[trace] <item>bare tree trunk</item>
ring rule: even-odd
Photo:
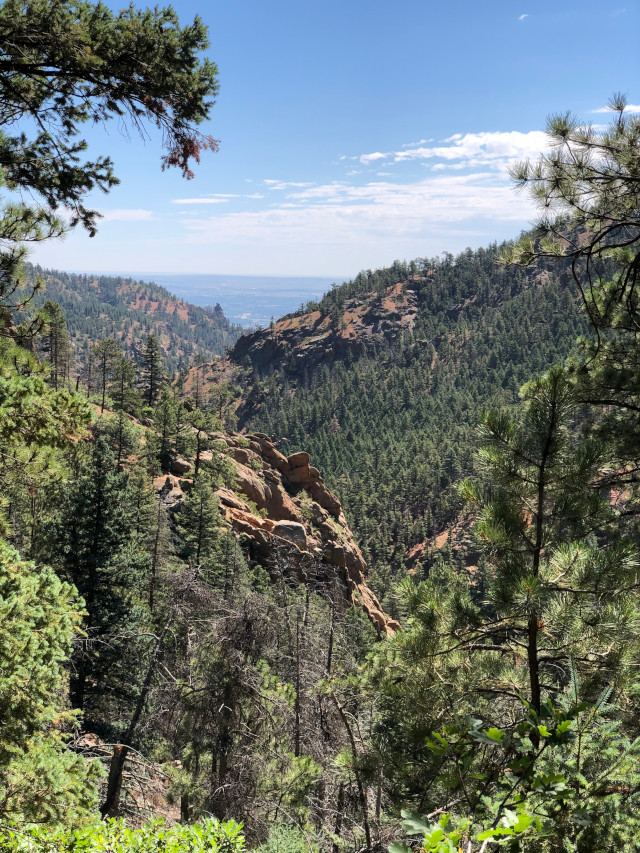
[[[344,803],[344,783],[340,782],[338,790],[338,794],[336,806],[336,816],[334,830],[334,835],[339,837],[342,827]],[[333,846],[333,853],[339,853],[339,846],[334,841]]]
[[[144,708],[164,637],[173,619],[173,613],[157,638],[151,656],[145,677],[132,717],[121,743],[115,746],[112,757],[109,771],[106,796],[104,801],[100,808],[101,816],[105,818],[114,816],[119,809],[122,783],[122,778],[125,762],[130,749],[135,732]]]
[[[371,831],[368,816],[368,805],[366,793],[359,770],[357,768],[357,749],[354,734],[344,709],[340,703],[332,688],[331,696],[348,736],[354,758],[354,772],[362,814],[365,833],[366,847],[367,852],[372,850],[372,844]]]
[[[300,691],[301,687],[300,646],[300,616],[298,612],[296,620],[296,647],[295,670],[295,677],[294,724],[294,756],[300,757]]]

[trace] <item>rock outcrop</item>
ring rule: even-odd
[[[366,564],[349,528],[339,501],[325,486],[318,470],[311,465],[308,453],[300,452],[285,457],[265,434],[258,433],[245,435],[217,433],[213,437],[222,449],[213,452],[223,452],[233,467],[235,484],[219,488],[216,493],[225,522],[243,542],[249,559],[264,566],[271,574],[282,574],[318,589],[339,590],[345,602],[361,606],[382,636],[392,634],[400,626],[383,612],[377,599],[366,583]],[[191,481],[170,474],[155,479],[155,486],[166,506],[172,511],[178,510]]]
[[[394,341],[401,332],[413,330],[418,311],[418,300],[415,276],[407,281],[388,286],[382,293],[370,293],[346,300],[337,319],[316,310],[302,314],[286,316],[276,322],[272,328],[243,335],[237,342],[230,355],[230,361],[237,365],[246,364],[248,358],[253,369],[262,377],[275,369],[294,375],[322,364],[330,364],[350,354],[359,355],[364,347]]]

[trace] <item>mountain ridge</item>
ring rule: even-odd
[[[48,298],[60,304],[65,315],[71,339],[78,352],[97,340],[112,337],[120,341],[129,354],[138,356],[144,339],[152,332],[158,339],[168,367],[172,372],[185,366],[198,353],[210,359],[224,354],[235,342],[242,332],[242,327],[229,323],[219,304],[209,311],[173,295],[165,288],[152,282],[138,281],[120,276],[94,275],[69,273],[27,265],[28,282],[33,285],[39,278],[45,287],[35,295],[34,304],[39,307]]]

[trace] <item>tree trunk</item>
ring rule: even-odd
[[[124,765],[131,746],[136,729],[144,708],[164,637],[173,619],[173,614],[165,624],[161,633],[157,638],[149,663],[143,684],[130,722],[121,743],[114,747],[109,773],[105,800],[100,808],[101,816],[105,818],[115,816],[119,808]]]

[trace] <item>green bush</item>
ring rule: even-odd
[[[304,832],[297,827],[281,824],[277,824],[270,831],[268,840],[257,848],[256,853],[316,853],[317,849]]]
[[[128,828],[122,820],[113,820],[78,829],[49,829],[35,826],[18,830],[0,829],[0,853],[83,853],[234,853],[243,853],[245,840],[242,831],[242,825],[232,820],[223,823],[214,818],[198,824],[190,825],[169,825],[161,820],[155,820],[138,829]]]

